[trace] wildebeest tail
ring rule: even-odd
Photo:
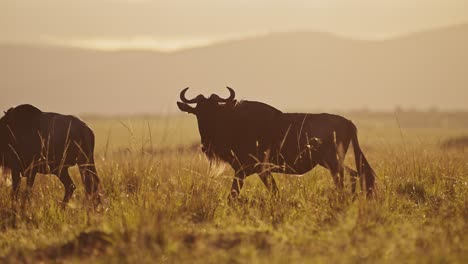
[[[375,187],[375,181],[376,175],[374,171],[371,167],[365,156],[360,148],[357,136],[357,129],[355,125],[351,123],[352,133],[352,141],[355,157],[356,166],[358,174],[359,175],[362,189],[367,191],[368,196],[372,195]]]

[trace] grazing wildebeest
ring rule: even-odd
[[[76,188],[68,172],[69,167],[78,164],[87,195],[95,201],[99,201],[99,181],[94,162],[94,149],[95,139],[92,130],[82,121],[76,117],[54,113],[43,112],[32,105],[24,104],[8,110],[0,120],[0,165],[9,169],[12,175],[13,199],[17,199],[21,179],[21,175],[27,178],[28,193],[34,184],[36,173],[51,174],[57,175],[65,187],[64,203],[68,202]]]
[[[202,144],[202,150],[210,160],[219,160],[229,163],[235,171],[235,176],[231,190],[231,196],[236,197],[240,192],[245,178],[252,174],[257,173],[267,188],[277,193],[277,186],[271,173],[276,172],[288,174],[303,174],[311,170],[318,164],[330,170],[331,174],[336,185],[339,189],[343,188],[344,170],[348,170],[352,177],[352,191],[355,192],[356,182],[356,177],[360,176],[362,188],[369,196],[373,192],[375,180],[375,174],[362,152],[357,139],[357,129],[351,121],[341,116],[328,114],[283,113],[271,106],[260,102],[235,100],[235,91],[228,87],[230,95],[226,100],[213,93],[209,98],[199,95],[193,99],[188,99],[184,96],[188,88],[181,91],[180,96],[181,102],[176,102],[181,111],[196,115]],[[352,170],[343,164],[350,142],[353,143],[357,171]],[[188,106],[196,103],[196,107]]]

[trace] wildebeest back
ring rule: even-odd
[[[287,113],[283,113],[276,121],[276,132],[273,141],[271,162],[285,165],[288,169],[286,171],[290,173],[304,173],[321,161],[321,157],[328,156],[324,151],[334,150],[338,146],[334,146],[337,137],[341,139],[337,141],[341,143],[343,137],[349,138],[352,123],[348,120],[341,116],[323,113],[319,114]]]
[[[75,116],[67,115],[63,115],[55,113],[45,112],[41,114],[39,132],[40,132],[41,148],[42,157],[47,159],[49,164],[62,165],[66,164],[71,165],[75,164],[77,158],[81,152],[86,151],[87,146],[83,146],[86,144],[90,144],[89,140],[94,140],[86,134],[92,133],[92,132],[85,123]]]

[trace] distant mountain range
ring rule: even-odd
[[[100,51],[48,46],[0,45],[0,110],[22,103],[32,103],[46,110],[73,113],[120,114],[177,112],[175,103],[182,88],[190,86],[189,95],[194,96],[199,93],[227,95],[226,85],[235,88],[238,98],[268,102],[284,111],[327,111],[366,108],[384,110],[393,109],[397,106],[425,109],[432,107],[443,109],[468,109],[468,24],[412,34],[397,38],[379,41],[351,40],[323,33],[303,32],[273,34],[170,53],[139,50],[119,51]]]

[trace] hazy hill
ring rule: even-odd
[[[397,104],[406,107],[426,108],[436,106],[442,109],[467,109],[468,87],[468,24],[419,33],[383,41],[360,41],[346,39],[326,34],[304,32],[275,34],[171,53],[161,53],[149,51],[128,51],[110,52],[54,47],[38,47],[14,45],[0,45],[0,109],[22,103],[33,103],[47,110],[74,113],[90,112],[106,114],[152,112],[177,112],[175,102],[181,89],[187,86],[192,87],[191,96],[204,91],[208,95],[214,92],[225,95],[225,86],[229,85],[236,90],[239,98],[264,101],[273,104],[283,110],[326,110],[358,108],[393,109]]]

